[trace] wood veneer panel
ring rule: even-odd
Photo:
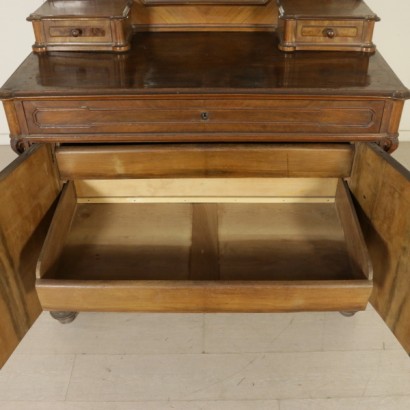
[[[223,95],[234,95],[239,99],[245,100],[252,96],[262,99],[269,95],[289,95],[295,98],[306,96],[314,100],[319,96],[327,95],[332,99],[348,96],[366,102],[376,98],[391,99],[404,99],[409,97],[409,91],[399,80],[380,54],[366,55],[362,53],[335,52],[285,53],[278,50],[278,36],[273,33],[188,33],[137,33],[134,37],[131,51],[123,55],[100,53],[49,53],[42,55],[31,53],[0,90],[0,97],[4,99],[21,97],[49,99],[91,96],[100,100],[112,96],[117,99],[138,95],[150,96],[161,94],[176,98],[182,94],[190,94],[191,98],[198,99],[200,95],[216,94],[218,99]]]
[[[237,4],[230,5],[226,3],[235,3],[235,1],[201,1],[208,4],[189,4],[189,1],[184,1],[183,4],[171,4],[176,2],[163,0],[158,6],[157,1],[147,2],[143,0],[134,0],[134,6],[132,10],[132,22],[136,30],[141,31],[180,31],[217,30],[222,31],[237,30],[255,31],[259,30],[268,31],[273,31],[277,23],[278,14],[275,0],[259,1],[260,0],[236,1]],[[200,3],[198,0],[190,3]],[[256,2],[260,4],[251,4]]]
[[[214,204],[78,204],[69,233],[64,241],[64,247],[56,268],[43,273],[43,278],[103,280],[152,280],[178,280],[220,278],[224,280],[334,280],[354,279],[342,227],[337,215],[335,204],[330,203],[317,204],[297,203],[293,204]],[[210,259],[200,269],[196,266],[202,250]],[[360,279],[366,279],[363,272]],[[42,256],[47,258],[47,251]]]
[[[140,133],[142,142],[149,135],[161,135],[170,142],[175,142],[175,134],[190,134],[193,143],[197,139],[201,140],[201,134],[250,134],[268,136],[286,133],[300,133],[301,127],[305,133],[330,134],[370,134],[379,132],[385,103],[381,101],[336,101],[329,99],[312,100],[307,98],[293,99],[253,99],[239,100],[234,98],[200,99],[163,98],[163,99],[103,100],[99,101],[89,100],[67,101],[27,101],[23,103],[30,134],[72,134],[78,132],[85,134],[113,133],[120,134],[134,133],[137,140]],[[235,135],[230,136],[235,141]]]
[[[373,264],[374,270],[374,287],[371,297],[371,302],[375,308],[406,350],[410,353],[410,300],[409,296],[410,278],[410,172],[385,153],[378,147],[372,144],[359,144],[352,174],[352,178],[349,185],[358,203],[364,234]]]
[[[154,278],[158,280],[172,279],[176,280],[187,279],[189,272],[189,258],[192,236],[192,208],[190,204],[120,204],[78,204],[74,216],[66,215],[67,219],[72,217],[71,228],[63,242],[64,246],[55,269],[43,273],[44,278],[54,277],[62,279],[103,279],[108,280],[121,279],[125,280],[136,279],[145,280]],[[48,258],[46,251],[41,257]],[[59,225],[59,219],[52,222]]]
[[[247,204],[220,204],[219,211],[220,274],[222,280],[335,280],[354,279],[346,246],[343,229],[337,214],[335,204],[326,204],[292,203],[290,204],[260,204],[256,206]]]
[[[54,271],[57,267],[58,260],[65,245],[65,242],[70,230],[72,219],[75,213],[77,204],[74,184],[69,181],[64,187],[57,207],[53,217],[53,221],[50,227],[39,258],[36,269],[36,276],[39,280],[46,271],[49,274]]]
[[[192,204],[192,237],[189,264],[189,279],[193,280],[197,279],[202,280],[220,280],[219,265],[219,261],[218,208],[218,204]]]
[[[345,177],[350,175],[354,151],[353,146],[348,144],[316,144],[312,145],[294,144],[248,144],[244,145],[234,144],[173,144],[165,146],[152,145],[126,146],[62,146],[57,149],[56,156],[61,177],[65,179],[116,178],[181,178],[204,177]]]
[[[237,178],[233,179],[225,178],[193,178],[173,179],[168,178],[164,179],[142,179],[76,180],[75,185],[79,203],[139,203],[174,202],[186,203],[208,202],[212,203],[223,202],[301,202],[333,202],[337,184],[337,178]]]
[[[35,146],[16,160],[0,174],[0,325],[0,367],[4,364],[10,355],[41,312],[41,307],[34,287],[36,262],[47,230],[53,203],[60,190],[57,174],[53,164],[50,147],[44,146]]]
[[[345,240],[350,264],[354,277],[360,278],[364,275],[371,281],[373,278],[373,269],[366,245],[354,207],[349,189],[346,182],[339,180],[336,192],[336,199],[335,203],[338,215],[344,229]]]
[[[330,16],[342,19],[362,19],[367,17],[375,19],[377,17],[363,0],[317,0],[313,1],[299,0],[278,0],[285,10],[287,18],[310,18],[318,17],[325,18]]]
[[[86,305],[80,301],[75,310],[105,310],[109,304],[114,310],[173,311],[259,311],[306,310],[364,307],[372,285],[363,274],[358,280],[350,265],[342,227],[334,204],[265,204],[256,206],[248,204],[181,204],[78,204],[57,268],[45,273],[37,285],[43,306],[53,309],[72,307],[79,296],[92,300]],[[312,294],[321,299],[328,289],[333,289],[339,284],[339,299],[326,307],[323,299],[314,301]],[[233,291],[236,302],[222,302],[226,291]],[[51,307],[51,289],[60,295],[59,303]],[[351,301],[346,300],[354,282],[358,284]],[[252,297],[266,299],[270,291],[272,300],[252,301]],[[105,291],[110,301],[98,300]],[[209,282],[210,278],[222,283],[218,285]],[[66,292],[65,285],[73,290],[72,294]],[[147,290],[146,286],[154,288],[154,294]],[[255,280],[266,285],[267,291]],[[206,292],[216,292],[204,298]],[[71,287],[77,282],[76,290]],[[240,307],[240,303],[250,303]]]
[[[364,310],[371,289],[367,281],[331,281],[321,282],[309,281],[296,283],[292,282],[227,282],[190,282],[182,281],[177,283],[166,281],[76,281],[42,280],[37,282],[37,289],[44,308],[49,309],[89,311],[130,311],[153,312],[259,312],[348,310]]]

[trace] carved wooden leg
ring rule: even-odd
[[[387,137],[382,139],[378,143],[381,148],[387,152],[391,153],[395,151],[398,147],[399,143],[399,135],[397,134],[392,134]]]
[[[19,155],[26,151],[31,145],[31,143],[24,139],[19,137],[11,137],[10,139],[10,143],[11,147],[15,153],[16,152]]]
[[[68,324],[74,321],[78,314],[78,312],[62,311],[50,311],[50,315],[55,319],[59,321],[62,324]]]
[[[354,316],[357,312],[358,311],[340,311],[340,314],[346,317],[350,317]]]

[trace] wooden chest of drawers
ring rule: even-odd
[[[31,54],[0,90],[14,148],[23,154],[0,175],[0,284],[1,364],[8,357],[42,309],[58,312],[96,311],[191,312],[263,312],[329,310],[358,311],[371,301],[406,349],[410,350],[408,295],[410,174],[384,151],[396,149],[402,106],[410,94],[379,54],[315,52],[290,56],[278,50],[278,37],[270,32],[245,32],[137,33],[126,58],[93,52]],[[252,7],[272,7],[270,2]]]

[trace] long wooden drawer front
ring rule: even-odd
[[[272,99],[220,100],[160,99],[138,99],[140,100],[84,101],[24,101],[24,108],[29,134],[51,134],[55,133],[72,134],[112,133],[169,134],[173,133],[186,134],[226,133],[245,134],[312,133],[360,134],[379,133],[384,106],[384,101],[352,101]]]

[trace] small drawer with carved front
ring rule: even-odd
[[[98,3],[98,9],[94,1],[86,0],[75,2],[62,0],[58,2],[47,1],[34,13],[29,16],[28,20],[32,22],[36,40],[32,50],[37,52],[52,51],[127,51],[130,47],[130,41],[132,30],[130,15],[133,0],[103,0]]]
[[[284,51],[307,50],[359,51],[366,52],[375,52],[375,46],[372,42],[374,23],[380,19],[368,8],[364,2],[355,0],[354,1],[318,0],[314,6],[300,0],[278,0],[279,14],[278,30],[280,39],[279,48]]]

